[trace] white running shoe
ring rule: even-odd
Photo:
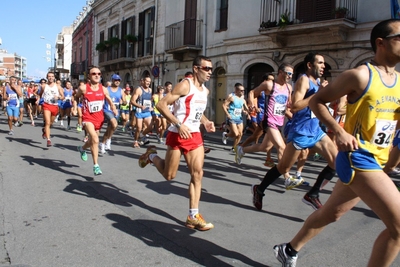
[[[106,152],[105,148],[105,144],[104,143],[100,143],[100,151],[99,149],[100,155],[104,155]]]
[[[239,145],[235,147],[235,161],[239,166],[241,163],[241,161],[243,157],[246,154],[243,151],[243,150],[242,146],[239,146]]]
[[[111,150],[111,139],[107,139],[105,145],[105,150]]]
[[[275,256],[280,263],[282,263],[282,266],[287,267],[295,267],[296,265],[297,260],[298,256],[290,256],[285,253],[286,246],[285,242],[284,244],[275,245],[273,249],[274,249]]]
[[[228,137],[227,136],[227,132],[223,132],[222,135],[222,143],[226,145],[227,143]]]

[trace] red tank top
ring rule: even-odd
[[[104,118],[104,114],[103,110],[104,102],[105,98],[103,88],[101,84],[99,84],[99,89],[96,91],[92,90],[90,83],[86,84],[86,92],[83,97],[82,108],[82,117],[83,121],[103,122]]]

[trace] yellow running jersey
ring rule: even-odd
[[[384,84],[378,71],[373,65],[366,63],[370,73],[369,82],[363,94],[358,100],[353,103],[348,102],[347,107],[344,129],[357,138],[359,148],[367,151],[374,155],[376,159],[381,165],[387,162],[388,157],[393,138],[396,128],[396,124],[400,117],[400,90],[399,73],[396,72],[396,79],[393,85],[388,85]]]

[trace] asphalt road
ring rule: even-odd
[[[131,147],[132,141],[127,133],[117,131],[113,139],[111,151],[98,160],[104,175],[93,177],[90,153],[88,162],[82,162],[76,147],[82,143],[83,134],[74,130],[66,131],[57,124],[51,131],[53,147],[47,148],[45,142],[41,137],[41,126],[31,127],[25,117],[25,125],[14,130],[15,134],[9,137],[5,116],[0,115],[0,266],[191,266],[280,266],[273,254],[272,245],[289,241],[313,210],[300,201],[308,188],[304,186],[290,191],[285,190],[282,178],[267,190],[262,211],[257,211],[252,206],[250,188],[251,184],[258,183],[268,169],[262,165],[264,157],[262,153],[246,155],[241,166],[235,165],[233,155],[229,154],[230,145],[222,145],[219,132],[206,136],[206,145],[213,149],[206,157],[200,211],[207,221],[214,223],[215,228],[205,233],[185,228],[184,224],[188,211],[188,186],[189,175],[183,159],[176,178],[170,182],[165,181],[152,165],[139,169],[137,161],[146,148],[135,149]],[[322,234],[306,245],[299,255],[298,266],[366,266],[375,237],[384,229],[384,224],[361,202],[338,222],[327,227]],[[309,160],[302,176],[312,184],[325,163]],[[321,202],[326,201],[337,177],[322,191]],[[161,156],[165,154],[165,146],[157,144],[155,139],[151,137],[152,144],[156,145]],[[400,266],[398,257],[392,266]],[[72,126],[76,124],[75,117]]]

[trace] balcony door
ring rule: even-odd
[[[196,28],[197,8],[197,0],[185,0],[185,9],[184,30],[184,45],[195,45],[196,43]]]
[[[296,18],[303,23],[310,22],[334,19],[334,15],[333,11],[335,7],[336,0],[297,0],[296,13]]]

